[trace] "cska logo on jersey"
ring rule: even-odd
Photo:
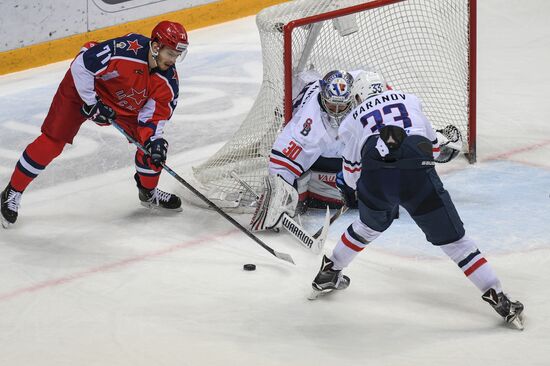
[[[122,107],[132,111],[139,109],[143,103],[147,99],[146,88],[140,91],[133,88],[132,87],[129,93],[128,93],[123,90],[119,90],[119,91],[115,93],[119,101],[117,104]],[[135,103],[131,103],[132,100]]]
[[[135,54],[136,55],[138,54],[138,50],[144,47],[138,43],[138,41],[137,39],[133,41],[128,41],[128,46],[127,50],[129,51],[133,51]]]
[[[133,88],[131,88],[131,94],[127,94],[126,97],[132,99],[139,107],[147,97],[146,92],[146,90],[144,89],[140,91],[137,91]]]

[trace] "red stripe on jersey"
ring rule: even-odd
[[[288,169],[297,176],[301,176],[301,174],[297,169],[293,167],[289,164],[285,162],[278,160],[272,157],[270,158],[270,162],[271,162],[275,164],[280,165],[287,168]]]
[[[361,169],[360,167],[356,168],[349,168],[346,166],[344,166],[344,169],[347,171],[351,173],[354,173],[362,170]]]
[[[364,248],[358,246],[350,242],[345,235],[345,234],[346,233],[342,234],[341,239],[344,244],[351,249],[357,252],[359,252],[363,250]]]
[[[464,272],[465,275],[468,276],[472,274],[474,272],[480,267],[487,262],[485,258],[481,258]]]

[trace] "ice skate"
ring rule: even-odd
[[[7,229],[11,225],[12,225],[16,222],[18,214],[18,210],[20,203],[22,192],[19,192],[13,189],[9,183],[8,185],[2,193],[1,196],[1,216],[2,226]]]
[[[181,204],[181,199],[177,195],[165,192],[157,188],[150,190],[142,186],[136,173],[134,177],[136,181],[138,187],[139,193],[139,198],[141,202],[142,206],[152,209],[158,209],[174,211],[178,212],[182,211]]]
[[[332,292],[335,290],[342,290],[347,288],[350,283],[350,278],[342,274],[342,270],[336,270],[332,269],[334,264],[327,256],[323,256],[322,264],[319,272],[312,283],[312,291],[308,297],[309,300],[314,300],[321,296]]]
[[[513,328],[520,330],[524,329],[522,314],[524,307],[522,303],[518,301],[512,301],[502,292],[498,293],[492,288],[482,295],[482,299],[491,305],[499,315],[503,317],[504,321]]]

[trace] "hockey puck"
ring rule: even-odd
[[[256,265],[254,264],[246,264],[242,266],[245,271],[252,271],[256,270]]]

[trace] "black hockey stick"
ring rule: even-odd
[[[247,229],[226,213],[191,185],[165,164],[161,163],[162,168],[198,197],[209,206],[221,215],[258,244],[273,255],[280,259],[284,260],[290,263],[295,264],[292,258],[289,254],[277,252],[263,242]],[[138,142],[132,137],[119,125],[115,121],[111,121],[111,124],[118,130],[132,143],[140,150],[147,155],[149,155],[148,151]]]

